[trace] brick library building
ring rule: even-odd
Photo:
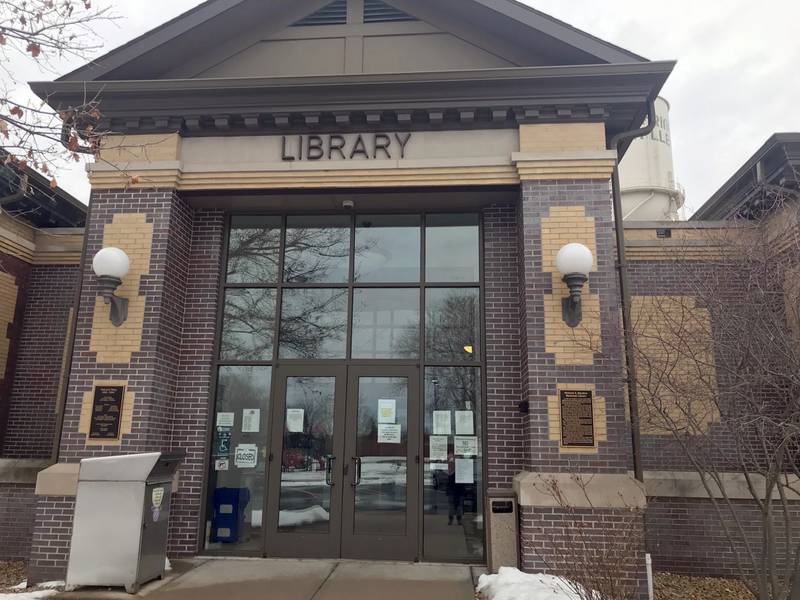
[[[675,63],[647,60],[511,0],[211,0],[71,73],[30,87],[57,110],[81,104],[86,94],[98,95],[107,139],[88,173],[93,188],[88,208],[32,172],[5,171],[0,239],[0,557],[27,560],[30,583],[65,578],[80,462],[84,458],[158,452],[182,455],[170,497],[168,556],[340,558],[521,566],[526,571],[546,570],[558,551],[557,538],[580,521],[597,530],[599,542],[632,535],[640,561],[626,576],[646,582],[645,551],[657,570],[736,576],[738,568],[718,535],[721,526],[706,488],[672,437],[646,420],[647,387],[631,385],[626,366],[636,352],[622,331],[665,298],[679,298],[698,321],[714,319],[692,297],[681,269],[714,254],[700,234],[727,230],[765,163],[770,176],[800,161],[799,136],[775,136],[691,222],[624,221],[617,163],[656,123],[656,100]],[[739,489],[740,517],[758,509]],[[633,524],[621,525],[634,508],[644,516]],[[706,427],[721,427],[719,413],[707,415]],[[687,239],[691,253],[671,252]]]

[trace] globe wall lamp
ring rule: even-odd
[[[126,253],[118,248],[108,247],[98,251],[93,260],[93,268],[98,282],[99,294],[110,307],[110,320],[114,326],[119,327],[127,320],[129,299],[116,296],[115,292],[122,283],[130,268],[130,262]]]
[[[563,280],[569,289],[569,296],[562,299],[562,318],[569,327],[574,328],[582,322],[582,288],[588,280],[588,275],[592,270],[594,258],[590,249],[583,244],[571,243],[562,247],[556,257],[556,267],[563,276]]]

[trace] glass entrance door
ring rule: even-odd
[[[418,367],[280,367],[276,373],[275,414],[271,448],[266,550],[268,556],[287,557],[415,560],[418,555],[420,413]]]
[[[342,557],[358,559],[413,560],[418,556],[419,504],[419,430],[418,367],[351,367],[348,373],[348,393],[345,455],[348,462],[343,490]]]
[[[346,379],[344,367],[282,367],[277,372],[275,413],[272,443],[266,549],[269,556],[323,558],[338,557],[340,549],[342,502],[342,463],[344,459],[344,424]]]

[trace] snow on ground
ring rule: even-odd
[[[41,590],[26,592],[6,594],[0,593],[0,600],[38,600],[50,597],[59,593],[57,590],[51,589]]]
[[[48,582],[41,583],[36,586],[39,589],[51,590],[52,589],[62,589],[66,586],[65,581],[50,581]]]
[[[575,590],[575,585],[565,579],[551,575],[539,574],[526,574],[514,568],[501,567],[497,575],[481,575],[477,589],[479,596],[486,600],[581,600],[580,596]]]

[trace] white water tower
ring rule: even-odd
[[[624,220],[635,221],[680,221],[680,212],[685,200],[685,194],[675,179],[669,116],[670,105],[666,100],[658,97],[655,104],[656,114],[656,125],[654,130],[647,136],[634,140],[620,164],[620,181]]]

